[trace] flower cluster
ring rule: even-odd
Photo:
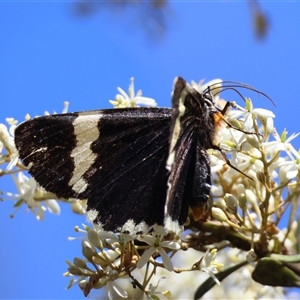
[[[110,103],[116,108],[134,107],[138,107],[140,105],[151,107],[156,107],[157,105],[156,101],[154,99],[142,96],[142,92],[140,89],[135,95],[134,86],[134,79],[133,76],[130,80],[131,82],[129,86],[128,93],[128,95],[122,88],[118,87],[117,90],[121,93],[116,95],[115,100],[109,100]]]
[[[74,258],[73,262],[67,262],[69,266],[68,271],[64,276],[77,276],[76,280],[72,277],[69,286],[70,287],[77,283],[83,291],[85,295],[88,295],[91,289],[98,289],[106,286],[109,299],[122,298],[141,297],[144,295],[151,296],[158,293],[168,293],[156,291],[160,283],[153,285],[150,281],[156,272],[156,269],[164,268],[169,271],[173,271],[173,264],[171,258],[181,247],[179,241],[169,240],[165,237],[153,234],[138,236],[133,236],[126,234],[113,234],[106,232],[100,231],[84,226],[83,230],[78,228],[77,231],[86,235],[82,239],[82,250],[85,260],[78,258]],[[143,268],[147,264],[143,280],[141,281],[134,277],[134,270]],[[127,290],[122,286],[119,279],[127,279],[123,285],[126,284]],[[139,289],[127,289],[130,282]],[[161,261],[155,260],[159,256],[161,257]]]
[[[216,141],[217,145],[227,154],[228,161],[224,162],[224,154],[217,150],[209,151],[213,183],[210,202],[199,221],[191,220],[180,237],[170,233],[166,236],[157,227],[149,233],[140,235],[112,234],[92,227],[75,228],[82,237],[81,244],[83,258],[77,257],[67,262],[68,270],[64,275],[70,278],[69,288],[77,284],[87,296],[92,289],[106,288],[108,299],[140,299],[147,297],[154,299],[167,298],[171,299],[192,298],[195,291],[195,298],[273,298],[284,298],[284,287],[298,286],[300,281],[293,269],[292,264],[300,261],[296,254],[300,248],[299,235],[299,222],[296,218],[299,203],[300,155],[291,143],[300,133],[288,135],[288,131],[278,132],[274,124],[275,114],[267,109],[254,108],[251,99],[246,98],[244,107],[232,102],[232,108],[225,115],[224,126],[220,127]],[[11,175],[18,193],[2,192],[4,199],[14,199],[14,209],[18,210],[25,205],[39,220],[43,220],[45,211],[60,214],[59,199],[54,200],[55,196],[38,186],[34,179],[25,175],[26,169],[19,159],[14,143],[14,130],[18,121],[11,119],[7,119],[8,126],[0,123],[0,175]],[[135,92],[132,78],[128,95],[120,88],[115,100],[111,100],[112,105],[117,108],[141,105],[156,106],[155,99],[143,97],[141,91]],[[210,92],[221,111],[226,101],[220,98],[220,92],[231,88],[230,83],[215,80],[205,84],[192,82],[192,86],[200,92]],[[85,202],[70,198],[72,210],[77,213],[85,214]],[[267,269],[276,267],[277,273],[270,276]],[[63,112],[67,111],[67,103]]]

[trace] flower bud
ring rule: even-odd
[[[226,203],[228,209],[230,213],[235,214],[237,213],[237,208],[238,202],[237,200],[233,195],[226,193],[224,197],[224,199]]]
[[[228,220],[228,219],[225,213],[219,208],[213,207],[212,210],[212,216],[217,220],[223,222],[227,222]]]
[[[238,202],[241,209],[244,210],[246,209],[247,198],[245,193],[241,193],[238,197]]]
[[[97,256],[97,254],[95,250],[95,247],[87,240],[83,240],[82,243],[82,253],[89,261],[93,261],[93,256]]]
[[[73,261],[75,266],[79,267],[80,268],[86,268],[86,266],[87,266],[85,261],[83,259],[75,257]]]
[[[87,234],[88,236],[88,238],[92,245],[98,248],[99,249],[103,249],[103,245],[101,240],[100,239],[98,234],[94,229],[90,229]]]
[[[249,144],[255,148],[259,149],[258,148],[260,147],[260,143],[257,136],[254,134],[247,134],[247,135],[246,139]]]

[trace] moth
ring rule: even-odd
[[[221,123],[225,122],[224,115],[230,104],[229,101],[222,110],[215,106],[213,95],[208,88],[204,93],[200,93],[180,77],[175,80],[172,101],[172,108],[150,108],[142,107],[98,110],[45,116],[35,118],[20,124],[15,131],[15,142],[20,157],[30,173],[40,185],[60,198],[70,198],[87,199],[87,218],[102,230],[132,234],[149,232],[155,225],[163,226],[166,233],[171,232],[180,233],[191,209],[194,219],[199,219],[203,205],[207,203],[211,188],[211,174],[207,149],[218,149],[230,165],[229,160],[215,142],[215,135]]]

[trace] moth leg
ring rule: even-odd
[[[220,109],[221,114],[224,116],[227,112],[230,107],[236,108],[235,107],[235,106],[233,102],[227,101],[225,105],[221,111]]]
[[[236,107],[234,103],[229,101],[227,101],[223,109],[221,110],[220,110],[217,108],[222,116],[223,117],[218,117],[221,118],[223,122],[225,122],[228,126],[229,127],[235,130],[242,132],[246,134],[257,134],[256,132],[252,132],[246,131],[237,127],[236,127],[227,121],[224,117],[224,116],[229,108],[230,107],[236,108],[234,107]],[[258,134],[259,136],[263,136],[259,133]]]
[[[253,178],[252,178],[246,174],[242,171],[237,168],[233,165],[232,164],[228,158],[226,154],[223,150],[222,148],[221,148],[217,145],[212,145],[212,149],[217,150],[221,153],[227,164],[233,169],[242,174],[249,179],[253,181],[254,181]]]

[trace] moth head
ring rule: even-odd
[[[209,90],[208,92],[207,92],[202,95],[205,103],[208,107],[215,107],[215,103],[216,103],[214,96]]]

